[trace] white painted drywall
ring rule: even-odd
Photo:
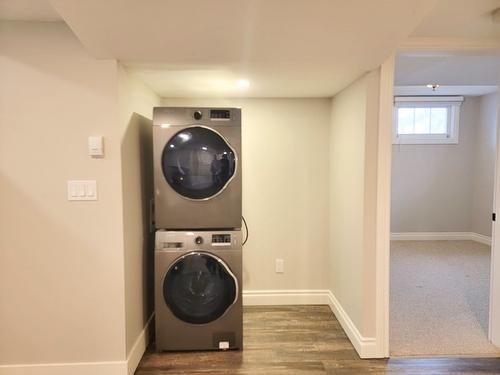
[[[393,145],[392,161],[391,232],[474,232],[491,237],[490,217],[493,198],[493,186],[495,151],[496,119],[496,94],[490,94],[482,97],[467,97],[461,107],[459,138],[459,144],[427,145]]]
[[[242,108],[243,213],[250,227],[250,237],[243,251],[244,278],[243,285],[245,290],[293,289],[324,289],[326,285],[326,272],[328,240],[328,179],[329,121],[330,99],[235,99],[229,100],[207,99],[163,99],[163,106],[225,106]],[[275,258],[284,259],[285,273],[275,274]]]
[[[123,267],[123,236],[120,164],[121,132],[117,125],[116,106],[117,89],[116,84],[117,66],[115,61],[90,58],[64,23],[20,23],[0,23],[0,321],[0,364],[53,363],[125,360],[125,301]],[[70,179],[96,179],[98,183],[98,202],[67,202],[66,182]],[[92,159],[87,154],[87,139],[88,135],[103,135],[105,140],[105,159]]]
[[[329,198],[330,202],[329,249],[329,266],[328,271],[329,287],[363,337],[371,337],[375,336],[375,262],[376,166],[379,84],[380,75],[378,70],[369,73],[357,80],[334,97],[331,102],[330,143],[330,177]]]
[[[136,340],[141,333],[154,310],[153,293],[154,288],[153,279],[153,270],[154,232],[150,226],[150,203],[153,198],[152,147],[152,108],[160,104],[160,98],[141,82],[130,75],[120,64],[118,70],[118,90],[119,120],[122,132],[121,151],[121,167],[123,198],[124,275],[125,281],[126,351],[128,357]]]
[[[486,236],[491,236],[492,228],[491,214],[493,210],[494,184],[494,175],[496,156],[497,122],[498,102],[498,94],[494,93],[480,97],[479,108],[479,120],[476,124],[476,140],[474,160],[471,217],[471,231]]]

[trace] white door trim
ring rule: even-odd
[[[500,232],[499,228],[496,228],[497,218],[495,222],[492,222],[492,235],[491,258],[490,285],[489,324],[488,339],[495,345],[500,347],[500,278],[499,274],[500,270],[500,253],[498,249],[500,242]],[[500,213],[500,128],[500,96],[499,94],[497,120],[497,143],[496,156],[494,186],[494,201],[493,208],[495,213]]]
[[[392,134],[393,108],[393,93],[395,66],[395,55],[391,55],[381,66],[380,75],[378,134],[377,186],[376,251],[376,351],[377,357],[389,357],[389,292],[390,284],[389,280],[390,270],[390,231],[391,180]]]
[[[461,38],[439,37],[409,37],[400,45],[399,50],[409,50],[413,51],[417,50],[451,51],[455,51],[459,52],[464,51],[498,51],[500,48],[500,42],[495,38]]]

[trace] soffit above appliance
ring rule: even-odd
[[[304,0],[227,0],[207,1],[185,0],[151,0],[146,2],[133,0],[50,0],[52,4],[83,43],[91,54],[99,58],[115,58],[125,64],[159,94],[164,97],[179,96],[310,97],[331,96],[366,72],[379,66],[411,32],[435,3],[435,0],[416,1],[412,0],[317,0],[312,3]],[[248,79],[252,83],[245,90],[227,85],[241,78]]]
[[[0,21],[20,21],[43,22],[58,22],[62,21],[62,17],[54,9],[49,2],[49,0],[0,0]]]

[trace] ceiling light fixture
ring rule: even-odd
[[[427,88],[431,88],[433,91],[437,91],[435,90],[441,86],[439,84],[435,84],[435,83],[433,84],[427,84],[426,86]]]
[[[236,83],[237,86],[243,88],[248,88],[250,84],[248,80],[244,79],[239,79]]]

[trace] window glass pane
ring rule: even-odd
[[[430,108],[415,108],[415,134],[429,134],[430,132]]]
[[[448,134],[448,123],[447,119],[448,115],[448,108],[440,108],[436,107],[431,109],[431,134]]]
[[[413,134],[414,132],[414,108],[410,108],[400,107],[402,108],[398,108],[398,134]]]

